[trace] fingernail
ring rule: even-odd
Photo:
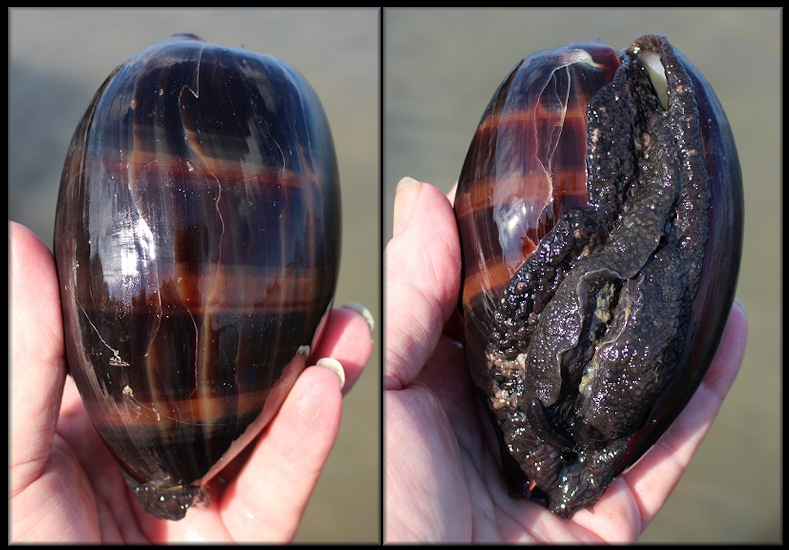
[[[734,302],[736,304],[747,314],[747,309],[744,303],[736,296],[735,295]]]
[[[421,183],[414,179],[409,177],[405,177],[398,182],[395,193],[393,217],[393,236],[397,235],[407,225],[421,191]]]
[[[339,380],[340,384],[340,389],[344,388],[345,380],[345,374],[344,369],[341,363],[337,360],[333,358],[320,358],[316,363],[317,366],[321,366],[327,368],[332,371],[336,374]]]
[[[374,319],[370,311],[363,305],[359,303],[350,301],[343,304],[339,307],[352,310],[362,315],[368,325],[370,332],[372,333],[374,329],[375,323]]]

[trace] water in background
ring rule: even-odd
[[[277,9],[194,9],[14,9],[9,11],[9,218],[31,227],[51,248],[55,209],[61,171],[71,136],[97,88],[117,64],[143,48],[174,33],[191,32],[210,42],[275,55],[299,70],[317,91],[329,119],[337,150],[342,189],[343,225],[342,259],[335,304],[356,300],[369,308],[377,321],[374,355],[361,379],[345,399],[340,435],[309,504],[296,542],[374,542],[380,540],[380,340],[380,119],[379,108],[380,84],[380,15],[377,9]]]

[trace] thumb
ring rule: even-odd
[[[457,304],[460,286],[460,249],[456,223],[452,206],[447,197],[434,186],[405,177],[398,185],[395,199],[393,237],[385,249],[386,275],[386,331],[384,367],[385,389],[398,389],[410,383],[433,352],[444,326]]]
[[[32,231],[17,223],[9,222],[10,297],[11,305],[11,463],[13,474],[11,481],[11,496],[23,489],[40,474],[49,457],[56,426],[66,374],[60,303],[55,265],[51,252]]]

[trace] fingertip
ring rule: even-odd
[[[447,194],[447,197],[451,204],[454,205],[454,203],[457,191],[458,186],[458,182],[456,181]]]
[[[395,194],[393,216],[393,236],[400,234],[406,226],[417,203],[422,188],[422,184],[413,178],[407,177],[403,177],[398,183],[395,190]]]
[[[747,310],[745,304],[737,297],[735,297],[733,305],[727,325],[726,331],[738,335],[739,338],[744,340],[747,336],[748,326]],[[744,347],[744,342],[742,344]]]
[[[375,326],[375,321],[373,316],[369,309],[363,305],[357,302],[350,301],[343,304],[338,307],[345,309],[349,309],[358,313],[363,317],[367,324],[370,332],[372,334],[374,330]]]
[[[735,300],[718,347],[709,369],[701,384],[708,388],[722,401],[728,393],[741,367],[745,352],[748,329],[747,315],[744,306],[740,300]]]
[[[23,333],[29,329],[55,337],[55,342],[44,342],[34,338],[36,345],[29,350],[37,353],[49,351],[52,345],[62,347],[62,335],[60,301],[57,273],[53,256],[50,250],[32,230],[15,222],[9,222],[9,246],[11,301],[12,322],[11,327],[13,331]]]
[[[336,374],[324,366],[309,366],[301,373],[282,406],[258,442],[238,474],[223,491],[222,515],[237,540],[254,541],[290,541],[295,534],[298,524],[338,435],[342,413],[342,398]]]
[[[390,281],[400,282],[404,280],[412,284],[416,289],[426,291],[430,294],[439,293],[442,302],[456,300],[460,282],[460,244],[455,216],[452,204],[447,196],[433,185],[411,181],[401,193],[407,199],[409,211],[408,223],[391,241],[385,251],[388,291],[391,286]],[[413,190],[413,186],[418,186],[418,190]]]
[[[330,357],[325,358],[321,358],[316,362],[316,366],[324,367],[328,369],[336,375],[339,381],[340,389],[343,389],[346,380],[344,368],[340,362]]]
[[[11,443],[12,464],[17,466],[13,480],[14,484],[21,486],[37,475],[49,456],[57,422],[66,375],[58,281],[52,254],[34,232],[20,224],[9,222],[10,297],[10,362],[12,383],[10,387],[11,419]]]
[[[345,305],[332,309],[329,320],[318,344],[311,354],[311,361],[317,362],[320,358],[331,358],[341,363],[345,376],[345,382],[343,388],[343,393],[348,393],[361,375],[372,356],[373,348],[373,342],[370,326],[372,315],[368,318],[356,309]]]
[[[741,310],[744,315],[747,315],[747,309],[745,305],[739,297],[735,296],[733,305]]]
[[[283,404],[286,413],[292,417],[291,426],[295,431],[300,433],[303,439],[296,444],[301,447],[308,439],[314,442],[319,438],[316,429],[325,438],[333,443],[339,428],[342,404],[337,372],[332,368],[327,368],[326,364],[340,365],[338,361],[334,360],[327,361],[323,360],[323,364],[307,367],[299,377],[286,401],[287,407]]]

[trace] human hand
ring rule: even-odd
[[[386,248],[386,333],[384,359],[385,492],[385,542],[419,541],[478,542],[571,542],[632,542],[637,539],[668,498],[712,422],[742,363],[747,331],[746,314],[738,304],[733,307],[717,354],[703,381],[686,408],[659,441],[635,466],[617,478],[593,509],[578,511],[569,521],[559,518],[537,503],[511,498],[500,467],[498,443],[470,379],[455,315],[460,286],[460,245],[450,200],[431,185],[408,179],[399,184],[395,200],[393,236]]]
[[[328,368],[308,367],[300,376],[277,415],[250,448],[230,464],[210,486],[212,504],[207,508],[192,507],[181,522],[161,521],[144,512],[122,477],[121,471],[93,428],[71,377],[67,376],[57,276],[52,254],[29,229],[11,222],[9,226],[11,297],[11,449],[10,475],[11,541],[110,542],[237,541],[290,541],[295,535],[303,512],[338,433],[343,397],[359,377],[373,350],[369,328],[363,316],[351,309],[334,308],[314,357],[333,357],[344,367],[345,383],[341,390],[337,374]]]

